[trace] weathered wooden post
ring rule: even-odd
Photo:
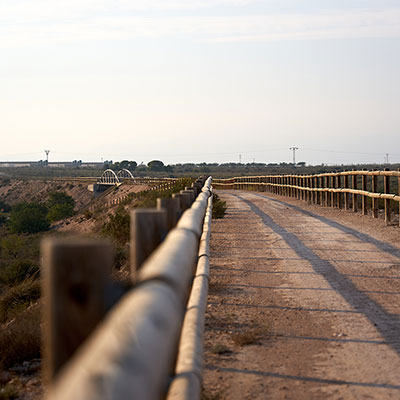
[[[331,207],[334,208],[335,206],[335,197],[336,197],[334,192],[333,191],[330,193],[331,201]],[[333,175],[330,176],[331,185],[330,185],[333,190],[335,187],[335,176]]]
[[[400,197],[400,174],[398,177],[398,194]],[[399,221],[398,222],[400,227],[400,202],[398,202],[398,210],[399,212],[398,217]],[[400,172],[400,167],[398,170],[399,174]]]
[[[372,199],[372,210],[373,218],[378,218],[378,199],[374,197]],[[375,193],[377,192],[378,184],[378,176],[376,175],[372,175],[372,185],[371,190],[374,194]],[[376,169],[372,170],[375,171],[376,171]]]
[[[163,209],[159,210],[153,209],[138,209],[131,212],[130,237],[130,255],[132,279],[135,280],[137,272],[145,261],[156,248],[164,239],[168,232],[168,223],[167,212]]]
[[[339,209],[342,209],[343,207],[343,197],[341,192],[338,192],[337,195],[337,205]],[[336,185],[338,189],[341,189],[342,187],[342,178],[340,173],[338,173],[337,178],[337,185]]]
[[[43,266],[42,270],[43,316],[43,335],[44,373],[45,381],[50,384],[55,378],[64,364],[69,360],[76,350],[89,335],[104,316],[113,300],[113,296],[110,283],[113,259],[112,248],[108,241],[84,238],[72,238],[66,239],[52,238],[43,240],[41,250]]]
[[[315,203],[315,193],[313,189],[314,189],[314,179],[312,175],[309,179],[310,185],[310,190],[311,188],[310,195],[310,203],[313,204]]]
[[[345,192],[344,195],[344,206],[345,210],[349,210],[350,209],[349,194],[350,193]],[[348,176],[347,174],[343,176],[344,182],[344,189],[348,189],[349,187],[349,183]],[[347,170],[344,171],[347,172]]]
[[[165,210],[167,215],[167,227],[168,231],[172,229],[176,226],[178,220],[181,214],[180,207],[180,198],[157,198],[157,210]]]
[[[321,205],[321,193],[322,193],[321,191],[317,191],[316,193],[317,197],[317,201],[316,201],[318,205]],[[316,179],[316,187],[319,189],[321,189],[321,179],[318,175],[315,179]]]
[[[367,205],[367,196],[363,195],[362,196],[362,213],[363,215],[367,215],[368,214]],[[362,175],[362,191],[367,191],[367,177],[369,177],[365,174],[366,175]],[[363,169],[363,171],[366,171],[366,169]]]
[[[353,212],[357,212],[358,210],[358,203],[357,205],[358,198],[356,193],[353,193],[352,200],[352,204]],[[352,174],[352,188],[353,190],[357,190],[357,180],[358,176],[356,174]]]
[[[390,200],[388,199],[384,199],[385,215],[385,222],[387,225],[389,224],[391,219],[390,204]],[[390,194],[390,176],[384,175],[384,193],[386,194]],[[389,169],[385,167],[384,171],[389,171]]]
[[[172,195],[172,198],[179,198],[180,202],[181,210],[182,213],[191,206],[191,198],[190,194],[186,193],[176,193]]]

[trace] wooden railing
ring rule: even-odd
[[[379,209],[383,208],[385,223],[390,224],[393,210],[398,214],[400,210],[400,171],[378,171],[354,170],[348,171],[308,175],[278,175],[238,177],[227,179],[215,179],[212,184],[217,188],[264,191],[284,196],[292,197],[323,206],[342,208],[356,212],[360,209],[363,216],[371,213],[374,218],[378,218]]]
[[[211,222],[212,197],[211,178],[200,180],[171,198],[157,199],[157,209],[140,209],[132,212],[130,249],[132,283],[126,286],[111,279],[112,251],[110,243],[96,239],[48,239],[42,243],[43,272],[43,297],[44,374],[49,387],[48,397],[52,399],[161,399],[200,399],[204,320],[209,274],[209,245]]]
[[[166,191],[174,188],[178,184],[183,182],[183,179],[167,178],[139,178],[142,180],[134,182],[130,182],[131,184],[142,185],[147,185],[150,187],[147,189],[141,192],[154,191]],[[103,194],[97,198],[95,200],[88,208],[89,211],[93,212],[99,207],[110,207],[121,204],[129,198],[131,194],[127,193],[117,197],[110,200],[106,202],[102,202]],[[114,188],[113,186],[104,193],[104,195],[109,194]]]

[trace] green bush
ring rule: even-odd
[[[29,278],[21,283],[6,290],[0,298],[0,323],[8,320],[15,316],[19,311],[23,310],[29,306],[33,302],[34,302],[40,298],[40,281]]]
[[[47,216],[48,220],[52,222],[58,221],[63,219],[68,218],[74,215],[74,210],[72,206],[68,204],[56,204],[49,209]]]
[[[12,234],[3,238],[1,242],[1,252],[2,258],[15,259],[17,258],[21,251],[25,243],[25,241],[23,237],[13,234]]]
[[[42,204],[34,202],[30,203],[23,202],[25,203],[20,203],[14,206],[10,214],[9,225],[12,232],[19,233],[35,233],[43,231],[48,230],[50,226],[50,224],[47,218],[47,208]]]
[[[219,219],[224,217],[226,212],[227,207],[226,202],[222,200],[214,193],[213,195],[213,199],[212,218],[215,219]]]
[[[56,205],[65,204],[70,205],[73,209],[75,205],[75,202],[73,198],[64,192],[51,192],[49,198],[47,202],[47,206],[49,209]]]
[[[0,226],[4,224],[7,220],[7,215],[4,213],[0,212]]]
[[[37,304],[17,315],[13,321],[0,330],[0,366],[4,368],[8,368],[18,363],[40,357],[41,345],[40,318],[40,306]]]
[[[0,212],[7,213],[11,211],[11,206],[6,203],[2,200],[0,200]]]
[[[118,243],[125,245],[129,241],[130,221],[130,217],[128,213],[123,206],[119,206],[116,211],[115,214],[111,214],[108,221],[103,226],[102,230],[103,234],[111,237]]]
[[[68,218],[74,215],[75,200],[64,192],[51,192],[49,198],[47,202],[48,212],[47,216],[50,222],[58,221],[63,219]]]
[[[8,285],[13,285],[21,283],[26,279],[35,276],[39,274],[39,269],[38,265],[31,260],[27,259],[17,260],[14,261],[1,271],[0,276],[0,280],[4,283]]]

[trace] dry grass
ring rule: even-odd
[[[13,380],[4,385],[0,390],[0,400],[12,400],[20,398],[21,385],[19,381]]]
[[[211,352],[215,354],[228,354],[233,352],[225,345],[221,343],[217,343],[211,348]]]
[[[40,323],[40,307],[38,302],[16,316],[13,320],[3,325],[0,330],[0,366],[4,368],[10,367],[18,363],[40,357],[41,340]]]
[[[0,322],[4,322],[11,319],[21,311],[40,298],[40,281],[29,278],[21,283],[8,289],[4,293],[0,298]]]
[[[243,332],[237,333],[231,336],[232,341],[236,344],[240,346],[242,346],[254,344],[258,343],[262,337],[262,331],[259,329],[254,329],[246,332]]]

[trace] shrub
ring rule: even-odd
[[[7,215],[1,212],[0,213],[0,226],[4,224],[7,220]]]
[[[4,238],[1,242],[1,253],[3,258],[14,258],[14,259],[18,257],[18,255],[23,247],[25,242],[23,238],[17,235],[8,235],[8,236]]]
[[[119,206],[114,214],[110,214],[109,221],[104,224],[102,230],[103,234],[109,236],[119,243],[125,245],[129,241],[130,221],[130,217],[128,213],[123,206]]]
[[[91,219],[93,217],[93,213],[88,209],[84,211],[84,217],[87,219]]]
[[[11,206],[6,203],[2,200],[0,200],[0,211],[6,213],[10,212],[11,210]]]
[[[49,210],[47,217],[51,222],[58,221],[63,219],[68,218],[74,215],[74,210],[72,206],[68,204],[57,204],[53,206],[52,206]]]
[[[19,314],[16,318],[5,326],[0,331],[0,363],[1,367],[6,368],[11,367],[18,363],[40,357],[41,342],[40,321],[40,308],[38,304],[36,304]]]
[[[33,302],[40,298],[40,281],[29,278],[21,283],[8,289],[4,293],[0,298],[0,321],[3,322],[12,318],[16,314],[20,311],[26,308]]]
[[[53,222],[58,221],[62,219],[68,218],[74,215],[75,200],[64,192],[51,192],[49,198],[47,202],[48,212],[47,216],[49,220]]]
[[[223,218],[226,212],[227,207],[226,202],[220,199],[219,196],[214,193],[213,196],[213,201],[212,218],[214,219],[218,219]]]
[[[35,233],[43,231],[48,230],[50,225],[47,216],[47,208],[43,205],[39,203],[33,202],[31,203],[20,203],[14,206],[10,214],[9,225],[11,231],[18,233]]]
[[[33,277],[39,274],[39,269],[38,265],[31,260],[27,259],[22,260],[16,260],[10,264],[3,270],[1,272],[0,276],[0,280],[9,285],[13,285],[17,284],[22,283],[25,279]]]

